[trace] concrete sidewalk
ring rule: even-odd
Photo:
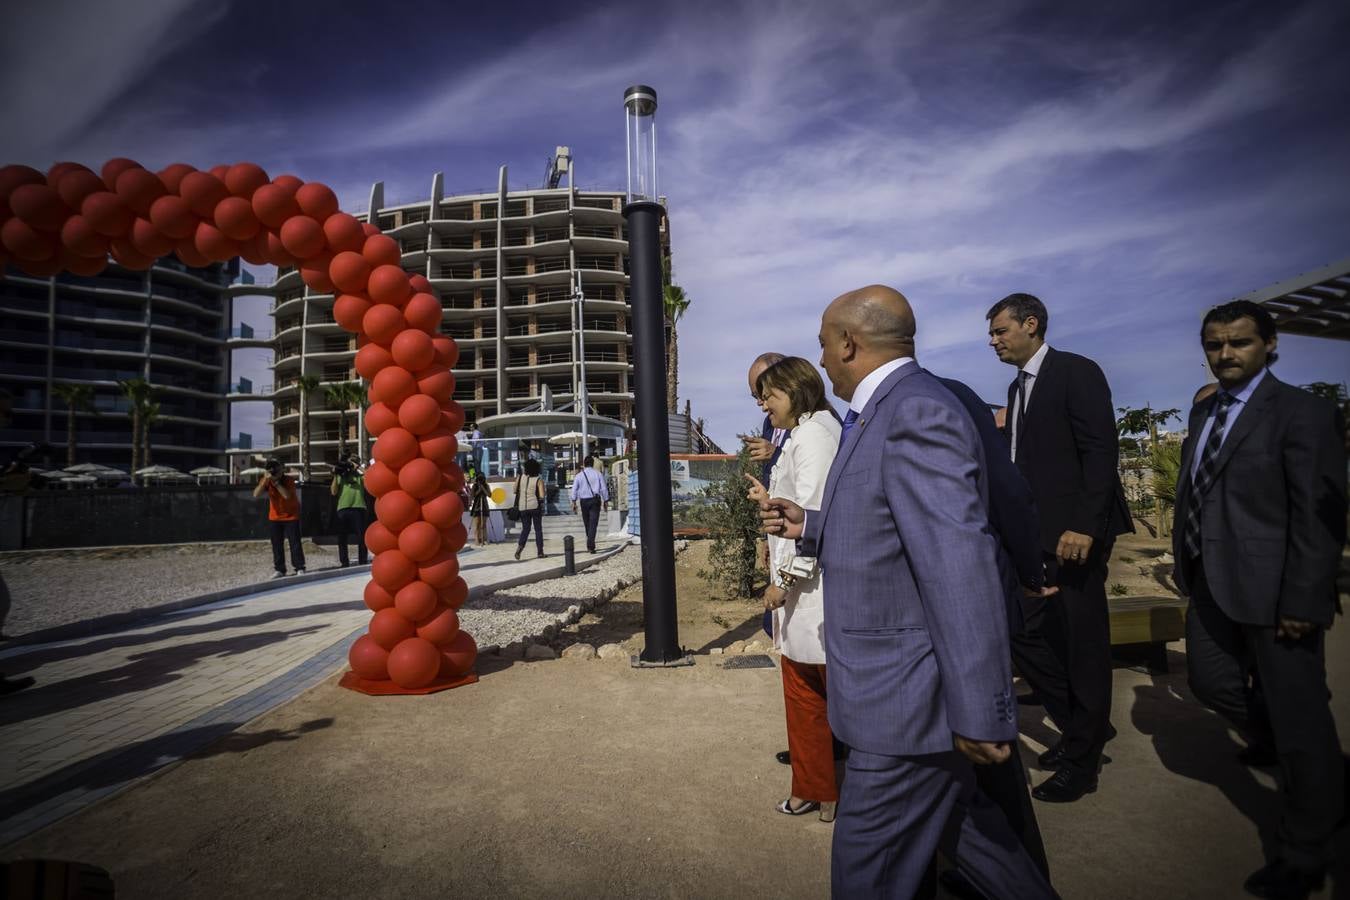
[[[194,750],[313,686],[345,663],[349,644],[364,631],[370,615],[361,598],[369,573],[362,571],[343,577],[271,589],[261,584],[255,593],[158,615],[116,631],[55,642],[14,646],[0,653],[0,669],[9,676],[34,675],[37,685],[0,703],[0,844],[6,843],[125,787],[131,781]],[[513,545],[499,544],[464,551],[460,569],[473,594],[560,575],[562,557],[512,559]],[[604,558],[582,553],[579,566]],[[620,545],[612,541],[601,546],[610,551]]]

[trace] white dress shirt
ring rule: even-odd
[[[600,498],[605,502],[609,501],[608,492],[605,477],[593,468],[585,467],[578,471],[571,485],[570,495],[573,502],[585,499]]]
[[[1025,417],[1036,382],[1037,377],[1050,348],[1048,344],[1043,344],[1019,371],[1027,373],[1028,377],[1020,392],[1015,391],[1014,402],[1020,402],[1021,412],[1020,416],[1012,409],[1008,410],[1008,425],[1011,435],[1011,459],[1016,462],[1019,435],[1016,427]]]
[[[872,396],[882,383],[890,374],[906,364],[915,362],[912,357],[904,357],[886,362],[868,374],[859,382],[849,403],[849,409],[861,414]]]

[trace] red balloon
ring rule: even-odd
[[[282,267],[296,266],[297,261],[294,256],[287,251],[281,241],[279,235],[271,231],[266,231],[264,239],[265,246],[264,251],[270,263]]]
[[[416,628],[416,635],[438,646],[445,646],[456,638],[460,630],[460,625],[456,610],[440,603],[438,598],[430,613],[419,620],[423,623]],[[433,590],[433,598],[437,594]]]
[[[426,500],[436,494],[441,484],[441,471],[435,462],[424,458],[414,458],[404,464],[398,471],[399,485],[401,489],[419,500]],[[389,431],[391,435],[400,432],[407,433],[403,428]]]
[[[446,430],[438,429],[420,438],[419,443],[419,449],[422,456],[440,463],[447,463],[453,460],[458,448],[456,439],[453,433]]]
[[[443,489],[457,492],[461,491],[464,486],[463,474],[457,463],[451,461],[442,464],[443,484]]]
[[[321,223],[339,211],[339,202],[334,192],[326,185],[315,182],[303,184],[296,192],[296,199],[303,213],[307,216]]]
[[[397,242],[388,236],[377,233],[366,238],[362,249],[362,253],[374,268],[383,265],[399,266],[401,259],[401,251]]]
[[[356,353],[354,365],[359,375],[368,380],[373,380],[382,369],[394,365],[392,355],[386,348],[374,343],[368,343],[361,347]]]
[[[251,198],[258,189],[269,182],[268,174],[259,166],[249,162],[240,162],[230,167],[224,178],[224,182],[231,193],[237,197],[247,199]]]
[[[107,252],[101,255],[93,257],[75,256],[62,256],[62,267],[74,274],[84,276],[93,276],[102,272],[107,266]]]
[[[9,195],[9,206],[14,215],[20,218],[36,229],[44,231],[58,231],[71,212],[55,189],[45,184],[26,184],[15,188]]]
[[[117,177],[115,191],[132,211],[141,216],[147,216],[154,201],[167,193],[166,187],[156,175],[142,168],[129,168]]]
[[[307,260],[321,253],[325,246],[324,232],[318,222],[309,216],[299,215],[287,219],[280,229],[280,239],[287,252],[301,260]]]
[[[323,223],[323,229],[329,246],[336,252],[349,251],[360,253],[364,245],[366,236],[361,227],[361,223],[350,214],[338,212],[325,219]]]
[[[376,612],[372,617],[368,629],[368,634],[379,646],[388,650],[415,634],[415,625],[400,615],[393,606]]]
[[[358,677],[370,681],[389,681],[388,666],[389,652],[378,643],[370,634],[359,637],[349,650],[348,661],[352,670]]]
[[[364,475],[364,482],[367,490],[377,498],[381,497],[390,492],[399,489],[397,473],[383,463],[376,461],[367,468]],[[374,547],[369,548],[375,552],[381,552]]]
[[[223,183],[226,176],[230,168],[229,164],[220,164],[210,168],[208,172]]]
[[[304,183],[303,180],[294,175],[288,174],[284,174],[276,177],[272,180],[272,184],[284,188],[293,196]]]
[[[239,244],[225,235],[215,226],[207,222],[199,222],[194,237],[194,245],[201,255],[213,262],[224,262],[239,254]]]
[[[38,231],[20,218],[15,217],[6,221],[0,229],[0,241],[16,260],[28,262],[41,262],[55,257],[59,246],[58,241],[51,235]]]
[[[412,274],[408,279],[415,293],[428,292],[432,292],[433,288],[429,280],[423,274]]]
[[[391,680],[400,687],[411,690],[423,687],[436,680],[442,665],[442,653],[436,646],[421,638],[413,637],[401,642],[389,653],[388,669]]]
[[[391,352],[395,360],[399,365],[412,371],[421,370],[433,365],[435,357],[435,348],[430,337],[425,332],[414,329],[408,329],[395,336],[390,346]]]
[[[265,249],[266,245],[265,233],[260,231],[252,237],[240,242],[240,256],[246,261],[255,265],[264,265],[268,263]]]
[[[70,172],[81,170],[88,172],[91,171],[82,164],[70,161],[62,161],[54,164],[48,169],[45,178],[45,182],[51,187],[56,188],[59,181],[64,175]]]
[[[185,175],[179,184],[179,194],[183,200],[187,202],[194,214],[203,219],[213,218],[215,208],[219,202],[229,196],[229,192],[223,182],[208,172],[195,171]]]
[[[372,401],[384,403],[392,408],[396,407],[417,391],[416,381],[410,372],[395,365],[391,365],[378,372],[372,381],[368,394]]]
[[[457,552],[464,547],[467,542],[467,530],[462,521],[444,533],[443,538],[443,548],[451,552]]]
[[[170,193],[176,194],[180,192],[182,180],[189,174],[196,171],[195,167],[184,163],[175,163],[159,171],[158,176]]]
[[[452,373],[447,370],[434,368],[430,368],[416,373],[416,377],[419,391],[435,398],[441,403],[450,400],[453,394],[455,381]]]
[[[208,266],[211,261],[197,250],[194,238],[188,238],[176,243],[174,253],[186,266],[201,268]]]
[[[161,233],[175,241],[181,240],[194,234],[198,221],[187,202],[180,197],[169,194],[156,199],[150,208],[149,219]]]
[[[440,676],[448,678],[456,678],[466,674],[471,671],[476,660],[477,650],[476,642],[467,632],[460,630],[455,638],[441,652],[441,663]]]
[[[120,264],[126,268],[134,270],[143,270],[151,267],[155,258],[139,250],[127,238],[114,238],[110,240],[110,252],[114,259]]]
[[[469,597],[469,590],[466,582],[462,577],[456,576],[446,585],[438,589],[438,594],[440,601],[452,609],[457,610],[462,607]]]
[[[254,237],[261,231],[261,224],[255,215],[249,200],[239,196],[224,198],[216,207],[214,213],[214,223],[219,230],[232,240],[242,242]]]
[[[81,207],[81,213],[96,231],[108,237],[122,236],[128,233],[135,216],[116,194],[100,190],[86,197]]]
[[[17,188],[26,184],[46,184],[46,178],[42,173],[32,167],[14,164],[0,168],[0,219],[6,219],[11,213],[8,203],[9,196]],[[104,190],[104,186],[100,185],[96,190]]]
[[[399,427],[401,421],[398,414],[385,403],[376,401],[365,412],[365,422],[367,431],[377,438],[390,428]]]
[[[42,261],[28,260],[15,260],[15,264],[22,271],[31,276],[39,278],[48,278],[62,271],[64,265],[62,258],[59,254],[55,254],[51,257]]]
[[[421,330],[429,335],[437,335],[442,319],[442,309],[440,303],[433,295],[424,293],[412,296],[403,310],[404,317],[410,326]]]
[[[459,349],[457,344],[453,339],[443,336],[432,337],[432,342],[435,352],[434,365],[449,369],[454,367],[459,357]],[[416,295],[404,311],[405,319],[408,319],[414,303],[416,299]],[[412,325],[412,319],[408,320]]]
[[[252,210],[259,221],[268,228],[279,229],[290,216],[301,214],[294,197],[294,191],[276,183],[260,185],[253,193],[250,200]]]
[[[365,533],[366,546],[371,553],[378,554],[390,550],[397,549],[398,545],[397,535],[390,531],[385,525],[377,521],[369,526]]]
[[[331,279],[336,287],[343,292],[354,293],[365,292],[372,268],[360,253],[348,250],[339,252],[335,255],[328,271]],[[354,331],[360,328],[348,328]]]
[[[421,581],[413,581],[398,591],[395,597],[395,606],[400,615],[412,622],[417,622],[425,620],[435,613],[438,602],[438,596],[435,589]]]
[[[154,258],[166,255],[172,251],[175,245],[174,241],[159,230],[148,219],[138,218],[133,222],[131,237],[132,244],[145,255]]]
[[[398,424],[413,434],[420,436],[435,430],[439,424],[443,413],[435,399],[423,394],[414,394],[408,398],[399,406],[397,416]]]
[[[97,257],[106,255],[109,248],[108,238],[96,232],[82,215],[76,214],[67,219],[61,230],[61,243],[74,254],[85,257]]]
[[[405,527],[420,519],[420,504],[410,495],[400,490],[394,490],[375,500],[377,519],[393,533],[401,532]]]
[[[369,294],[376,303],[390,304],[401,308],[405,305],[412,293],[407,274],[399,265],[384,264],[375,267],[369,276]]]
[[[372,564],[372,577],[384,588],[395,594],[400,589],[416,577],[417,569],[413,561],[396,548],[377,554]]]
[[[453,583],[459,572],[459,563],[456,554],[442,550],[430,559],[418,565],[418,578],[439,589],[446,587]]]
[[[456,401],[452,400],[442,405],[443,417],[442,424],[452,432],[458,432],[460,428],[464,425],[466,418],[465,412],[462,406]]]
[[[372,451],[373,458],[397,470],[417,457],[419,450],[417,438],[405,429],[399,427],[385,430],[377,439]]]
[[[368,608],[373,612],[392,607],[395,600],[394,595],[372,580],[366,584],[363,595],[363,599]]]
[[[362,327],[362,320],[365,313],[372,306],[365,298],[351,294],[343,294],[336,299],[333,309],[333,316],[335,321],[346,330],[350,332],[360,332]],[[341,289],[341,284],[335,281],[335,285]]]
[[[376,304],[363,317],[363,330],[372,340],[388,346],[396,336],[407,328],[407,324],[402,314],[396,307],[385,304]]]
[[[306,265],[301,266],[301,279],[316,293],[329,293],[334,291],[335,287],[328,274],[327,268],[328,264],[327,259],[314,266]]]
[[[435,527],[424,521],[412,522],[398,534],[399,549],[410,559],[416,562],[426,561],[436,555],[442,548],[443,537]]]
[[[447,490],[422,503],[420,512],[422,519],[440,530],[447,530],[462,522],[464,511],[462,501],[457,492]]]
[[[80,209],[84,201],[91,193],[107,191],[106,187],[100,178],[92,172],[83,167],[65,172],[54,185],[63,202],[72,209]]]
[[[103,181],[110,189],[114,188],[120,175],[128,170],[142,168],[141,164],[126,158],[114,158],[104,164],[100,172]]]

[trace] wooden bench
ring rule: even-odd
[[[1174,596],[1150,596],[1146,597],[1108,597],[1110,628],[1110,641],[1113,648],[1142,651],[1150,672],[1162,674],[1168,671],[1166,644],[1171,641],[1183,640],[1185,636],[1185,613],[1188,600]]]

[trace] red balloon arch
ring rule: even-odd
[[[455,461],[456,433],[464,423],[464,410],[452,398],[458,346],[440,333],[441,305],[426,278],[403,271],[399,245],[375,226],[340,211],[337,197],[328,186],[287,175],[270,178],[262,168],[248,161],[201,170],[179,163],[153,173],[130,159],[110,159],[98,173],[74,162],[59,162],[44,173],[20,164],[0,168],[0,270],[8,262],[33,277],[48,277],[64,271],[86,276],[99,274],[111,258],[128,269],[147,270],[157,258],[171,253],[194,268],[240,256],[249,263],[296,267],[310,289],[335,293],[334,320],[359,339],[355,368],[370,384],[366,426],[376,440],[365,486],[376,499],[376,518],[364,538],[375,558],[363,598],[373,614],[366,634],[353,644],[342,685],[373,694],[425,693],[475,681],[476,642],[460,628],[457,612],[469,595],[456,558],[467,538],[459,495],[464,477]]]

